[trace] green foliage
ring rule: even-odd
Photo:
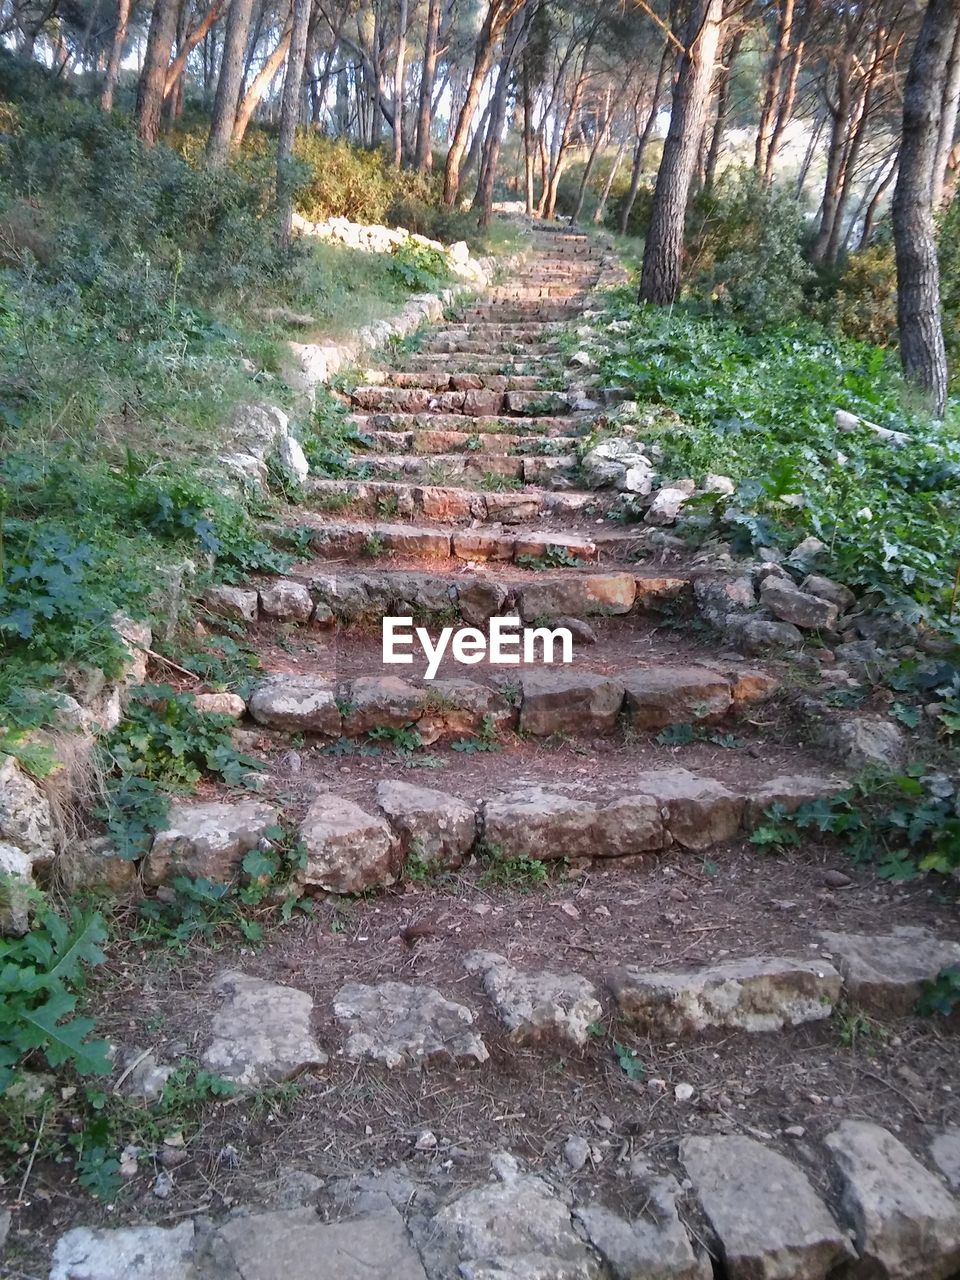
[[[22,938],[0,939],[0,1095],[9,1086],[19,1059],[32,1050],[42,1054],[52,1069],[69,1063],[79,1074],[101,1074],[110,1070],[105,1042],[89,1040],[94,1024],[92,1019],[75,1014],[84,968],[96,966],[105,961],[101,946],[106,938],[106,928],[100,915],[85,915],[73,907],[67,919],[48,909],[40,910],[31,930]]]
[[[917,1004],[917,1013],[926,1016],[938,1014],[948,1018],[960,1005],[960,965],[951,965],[942,970],[935,980],[927,984]]]
[[[559,546],[549,546],[543,554],[538,556],[530,555],[520,555],[515,562],[522,567],[537,570],[564,567],[580,567],[585,562],[565,547]]]
[[[232,787],[242,785],[252,771],[259,769],[262,763],[237,751],[231,739],[232,718],[199,712],[192,697],[165,686],[144,685],[137,689],[129,704],[125,718],[102,745],[105,762],[105,801],[98,811],[120,856],[133,859],[143,856],[166,815],[170,792],[191,790],[203,776],[217,777]]]
[[[843,270],[836,283],[836,290],[824,305],[825,319],[833,319],[847,336],[881,346],[893,345],[896,335],[896,271],[892,243],[884,241],[849,255]]]
[[[484,887],[494,887],[506,888],[524,894],[548,881],[548,870],[546,864],[541,860],[524,856],[512,858],[504,858],[498,846],[487,846],[483,851],[486,864],[479,878],[479,886]]]
[[[855,862],[875,864],[879,877],[895,880],[909,880],[926,871],[948,874],[960,866],[960,817],[957,810],[958,790],[956,782],[943,774],[926,774],[919,768],[902,774],[868,773],[840,794],[803,805],[792,815],[772,814],[777,828],[793,826],[798,830],[812,830],[837,837]]]
[[[450,273],[446,255],[437,250],[410,239],[395,246],[391,255],[389,267],[391,274],[407,288],[415,292],[434,292],[449,282]]]
[[[754,330],[791,322],[800,316],[804,307],[804,292],[814,275],[802,256],[804,223],[798,202],[783,189],[765,186],[752,172],[726,173],[712,191],[697,195],[688,213],[686,225],[687,254],[686,273],[696,297],[707,299],[717,313],[736,317],[741,324]]]
[[[645,1076],[646,1070],[637,1051],[626,1046],[619,1042],[614,1042],[613,1049],[619,1068],[630,1081],[639,1081]]]
[[[943,625],[947,619],[956,566],[957,501],[960,490],[960,448],[956,405],[951,405],[945,427],[903,408],[903,384],[891,356],[880,349],[831,336],[810,326],[751,334],[730,321],[702,319],[684,309],[663,310],[639,307],[624,291],[610,307],[608,320],[620,322],[616,348],[600,360],[607,384],[627,387],[638,401],[674,408],[683,422],[652,427],[644,437],[664,449],[661,471],[666,476],[701,475],[709,471],[733,476],[739,485],[733,500],[715,504],[715,527],[740,553],[764,544],[789,550],[811,533],[828,544],[835,575],[852,586],[876,592],[885,605],[907,621]],[[910,435],[915,442],[895,450],[868,431],[840,434],[834,422],[838,408]]]

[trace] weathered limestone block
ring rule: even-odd
[[[265,981],[237,971],[228,971],[217,976],[211,985],[213,991],[225,997],[212,1018],[210,1036],[201,1061],[206,1069],[244,1088],[287,1081],[304,1070],[326,1064],[327,1056],[314,1038],[311,1025],[313,1000],[306,992]]]
[[[335,893],[359,893],[366,889],[394,884],[399,876],[399,842],[385,819],[378,815],[370,815],[352,801],[325,793],[318,797],[309,808],[300,826],[299,835],[307,854],[307,864],[303,873],[304,884]]]

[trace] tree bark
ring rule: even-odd
[[[238,108],[247,38],[252,10],[252,0],[231,0],[227,18],[223,51],[213,110],[213,115],[206,151],[207,165],[213,169],[222,168],[226,163],[230,152]]]
[[[145,146],[151,147],[156,143],[160,131],[164,94],[164,86],[175,34],[177,17],[177,0],[154,0],[143,68],[139,82],[136,113],[138,135]]]
[[[704,190],[709,192],[714,184],[723,135],[729,111],[731,79],[733,66],[739,54],[745,31],[740,27],[729,41],[722,55],[723,68],[717,95],[717,110],[709,148],[704,167]]]
[[[470,126],[479,104],[484,82],[491,67],[496,46],[508,22],[524,7],[526,0],[491,0],[483,25],[477,39],[474,62],[463,105],[459,114],[445,164],[443,201],[446,207],[453,207],[458,199],[461,177],[460,168],[466,148]]]
[[[697,159],[722,26],[722,0],[695,0],[674,96],[669,129],[655,187],[650,226],[645,246],[639,300],[667,306],[676,300],[681,284],[684,227],[687,199]]]
[[[600,199],[592,219],[596,225],[602,224],[611,190],[625,153],[626,147],[626,135],[621,140],[602,190]]]
[[[642,175],[643,160],[655,123],[664,81],[674,58],[674,52],[668,40],[664,46],[650,108],[644,127],[638,137],[633,158],[630,187],[620,213],[619,230],[621,235],[626,235],[630,216],[636,200]]]
[[[774,116],[777,102],[780,96],[780,87],[783,67],[791,39],[794,9],[794,0],[781,0],[777,39],[768,67],[767,80],[756,140],[754,166],[758,174],[764,173],[771,131],[774,125]]]
[[[233,147],[238,147],[241,143],[253,114],[285,59],[290,45],[291,35],[290,17],[288,13],[286,24],[276,47],[269,56],[251,83],[242,100],[237,111],[231,141]]]
[[[943,101],[934,166],[933,185],[933,203],[936,210],[944,204],[947,172],[955,135],[960,104],[960,25],[951,51],[943,91]]]
[[[407,30],[409,14],[409,0],[399,0],[398,32],[397,51],[394,75],[393,165],[395,169],[401,168],[403,156],[403,99]]]
[[[277,194],[279,221],[278,239],[281,249],[288,249],[292,232],[293,210],[293,184],[290,170],[296,131],[301,109],[301,95],[311,11],[311,0],[293,0],[291,37],[283,88],[278,146],[277,171]]]
[[[879,174],[875,180],[872,193],[868,194],[858,246],[859,251],[866,250],[871,240],[877,212],[881,201],[896,176],[898,164],[897,155],[895,151],[892,156],[885,158]]]
[[[602,122],[595,119],[595,135],[582,176],[574,210],[571,216],[571,224],[576,224],[581,216],[589,183],[593,173],[600,150],[605,144],[609,129],[610,115],[610,92],[608,88],[604,108],[604,112]]]
[[[960,9],[955,0],[930,0],[912,56],[905,85],[899,175],[893,199],[893,222],[898,288],[897,301],[901,362],[906,377],[922,389],[936,418],[943,416],[947,397],[948,375],[941,314],[939,269],[932,193],[943,101],[943,85],[960,18]]]
[[[182,79],[190,53],[203,41],[209,31],[221,17],[224,9],[224,0],[215,0],[199,24],[188,33],[175,58],[168,68],[165,80],[164,97],[168,99]]]
[[[524,56],[522,77],[523,111],[524,177],[525,208],[528,217],[533,215],[534,206],[535,155],[534,150],[533,101],[531,90],[528,58]]]
[[[798,80],[805,53],[807,36],[819,7],[820,0],[806,0],[802,18],[797,29],[797,37],[788,62],[785,85],[780,99],[775,123],[767,149],[763,175],[766,186],[772,182],[775,162],[780,150],[786,129],[792,119],[796,100]]]
[[[442,0],[429,0],[425,32],[424,55],[422,66],[417,125],[416,146],[414,165],[419,172],[428,173],[432,170],[432,149],[433,95],[438,57]]]
[[[130,13],[130,0],[117,0],[117,21],[104,83],[101,94],[100,104],[105,113],[112,110],[114,93],[118,82],[123,49],[126,39]]]

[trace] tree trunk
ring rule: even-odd
[[[491,0],[482,28],[477,38],[474,62],[463,105],[458,117],[445,165],[443,202],[446,207],[453,207],[458,199],[461,177],[461,164],[466,150],[469,130],[480,100],[484,82],[490,70],[496,45],[509,20],[524,7],[526,0]]]
[[[674,96],[669,129],[655,187],[649,232],[646,241],[641,275],[640,300],[660,305],[670,304],[676,300],[681,284],[684,227],[687,198],[697,159],[721,32],[723,0],[695,0]]]
[[[438,57],[442,0],[429,0],[425,36],[424,56],[422,68],[417,126],[416,150],[414,160],[415,168],[421,173],[429,173],[432,168],[432,145],[433,95]]]
[[[602,223],[610,193],[624,156],[626,147],[626,137],[623,137],[620,143],[603,188],[599,202],[593,216],[594,223],[598,226]]]
[[[247,38],[252,10],[252,0],[231,0],[227,18],[223,51],[213,110],[213,116],[206,150],[207,164],[212,169],[222,168],[228,159],[237,115]]]
[[[875,182],[874,189],[867,202],[863,217],[863,222],[858,247],[858,251],[863,251],[868,247],[872,234],[878,208],[883,197],[896,176],[898,164],[896,151],[892,156],[885,159],[881,168],[879,180]]]
[[[403,156],[403,97],[407,31],[409,12],[409,0],[400,0],[399,6],[397,51],[394,76],[393,165],[395,169],[401,168]]]
[[[533,109],[528,60],[525,55],[523,64],[522,81],[523,103],[523,138],[524,150],[525,208],[528,217],[533,215],[534,205],[535,154],[534,149]]]
[[[874,56],[866,74],[858,121],[848,144],[845,149],[840,187],[824,256],[826,262],[835,264],[840,248],[844,217],[851,189],[856,173],[856,167],[869,122],[875,86],[884,55],[881,45],[883,37],[878,34],[874,50]]]
[[[704,190],[708,192],[713,188],[724,131],[729,110],[732,69],[740,50],[745,33],[741,27],[732,37],[722,55],[723,67],[717,95],[717,112],[704,169]]]
[[[223,0],[215,0],[199,24],[187,34],[181,45],[175,58],[168,69],[165,81],[164,95],[167,99],[181,82],[190,53],[204,40],[208,32],[222,15],[224,7]]]
[[[526,40],[529,24],[522,15],[515,19],[506,37],[507,51],[502,59],[490,124],[487,131],[487,140],[476,200],[480,207],[478,227],[485,230],[491,219],[494,188],[501,150],[506,116],[507,95],[513,68]]]
[[[283,63],[290,45],[291,37],[290,19],[289,14],[277,46],[266,60],[245,94],[237,111],[231,141],[232,147],[238,147],[242,142],[247,128],[254,112]]]
[[[754,166],[757,173],[762,174],[765,170],[767,154],[777,101],[780,96],[780,86],[783,68],[791,38],[795,0],[781,0],[777,40],[768,68],[766,86],[756,140]]]
[[[656,121],[663,84],[674,57],[672,46],[668,40],[664,46],[650,108],[645,124],[637,140],[633,158],[630,186],[620,214],[619,227],[620,234],[626,235],[630,217],[639,189],[645,152]]]
[[[938,209],[944,204],[947,169],[953,145],[960,105],[960,25],[951,51],[944,85],[942,110],[938,133],[938,143],[934,164],[933,187],[933,208]]]
[[[125,43],[130,13],[130,0],[117,0],[117,21],[104,83],[101,94],[100,104],[102,109],[107,112],[112,110],[114,93],[118,82],[123,49]]]
[[[595,120],[595,135],[583,173],[574,210],[571,216],[571,225],[576,224],[582,213],[587,191],[600,150],[604,143],[608,133],[610,110],[609,91],[608,89],[604,110],[603,121]]]
[[[837,78],[837,97],[835,102],[828,102],[832,120],[819,230],[810,255],[816,263],[822,261],[826,252],[838,207],[845,150],[849,139],[849,129],[852,110],[851,80],[853,52],[849,44],[838,67]]]
[[[278,146],[277,171],[277,195],[279,219],[278,241],[282,249],[288,249],[292,232],[293,210],[293,189],[291,162],[296,131],[301,109],[301,95],[312,0],[293,0],[291,37],[283,88]]]
[[[166,73],[170,60],[177,20],[177,0],[154,0],[143,70],[139,81],[136,112],[138,135],[145,146],[150,147],[156,143],[160,130]]]
[[[901,360],[905,376],[924,391],[934,415],[942,418],[946,403],[948,376],[941,315],[939,270],[932,193],[943,101],[943,85],[960,18],[960,9],[955,0],[930,0],[913,53],[905,85],[899,175],[893,199],[893,222],[897,275],[898,322]]]
[[[779,103],[776,120],[767,150],[763,176],[766,186],[772,182],[775,162],[779,153],[786,129],[792,119],[796,100],[798,80],[805,53],[807,36],[819,7],[820,0],[807,0],[798,32],[796,42],[790,55],[786,76],[786,81]]]

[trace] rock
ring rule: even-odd
[[[30,928],[31,903],[37,893],[32,876],[32,864],[28,855],[15,846],[0,842],[0,937],[8,936],[23,937]]]
[[[539,736],[548,736],[556,732],[603,733],[611,731],[615,726],[624,698],[624,686],[614,679],[588,672],[558,671],[525,671],[521,677],[522,697],[520,716],[520,731]]]
[[[278,812],[274,807],[261,801],[250,800],[236,803],[214,802],[199,803],[191,802],[174,803],[170,806],[164,830],[157,833],[143,865],[143,882],[152,886],[170,882],[175,876],[202,877],[219,884],[229,883],[238,875],[243,857],[264,839],[268,830],[278,824]]]
[[[819,539],[813,536],[809,536],[801,541],[791,552],[789,558],[792,562],[803,564],[815,560],[821,555],[828,551],[827,545]]]
[[[128,1280],[198,1280],[193,1265],[195,1230],[191,1220],[172,1227],[143,1226],[108,1229],[74,1228],[60,1237],[54,1250],[49,1280]]]
[[[194,694],[194,705],[200,713],[226,716],[235,720],[241,719],[246,714],[246,704],[240,695],[227,692],[214,692]]]
[[[699,577],[694,582],[694,594],[699,611],[714,627],[723,628],[729,615],[748,612],[757,608],[757,601],[753,580],[748,574],[736,577]]]
[[[349,737],[357,737],[375,728],[403,728],[415,723],[422,714],[426,695],[424,689],[414,686],[395,676],[359,677],[351,682],[347,702],[343,711],[343,733]]]
[[[472,1280],[599,1280],[599,1267],[571,1222],[569,1210],[541,1178],[519,1173],[513,1160],[503,1157],[495,1165],[501,1181],[468,1190],[440,1210],[432,1220],[433,1248],[441,1259],[434,1269],[437,1276]]]
[[[683,508],[690,496],[685,489],[667,487],[659,490],[654,497],[644,516],[644,523],[660,527],[675,524]]]
[[[174,1072],[173,1066],[161,1066],[154,1052],[145,1052],[138,1048],[129,1048],[121,1056],[119,1062],[122,1083],[118,1083],[115,1088],[126,1097],[148,1105],[155,1103],[161,1098],[165,1084]]]
[[[427,1280],[419,1255],[408,1234],[401,1215],[390,1203],[382,1203],[372,1212],[325,1223],[312,1208],[298,1208],[232,1217],[220,1225],[214,1238],[218,1251],[225,1250],[236,1267],[235,1280],[368,1280],[388,1277],[392,1280]]]
[[[455,1063],[481,1064],[489,1055],[481,1037],[473,1028],[474,1016],[465,1006],[446,1000],[436,988],[387,981],[374,986],[357,983],[345,984],[337,993],[334,1003],[335,1016],[347,1035],[344,1054],[353,1061],[365,1059],[381,1062],[389,1068],[405,1065],[419,1065],[438,1060],[451,1060]]]
[[[817,630],[831,630],[835,628],[839,614],[838,606],[830,601],[803,591],[786,578],[767,577],[763,582],[760,593],[760,603],[782,621],[802,629]]]
[[[930,1146],[931,1157],[943,1176],[954,1191],[960,1191],[960,1129],[951,1128],[935,1136]]]
[[[394,884],[399,876],[400,849],[399,842],[384,817],[369,814],[352,801],[324,793],[311,804],[299,828],[299,837],[306,850],[307,862],[303,874],[304,883],[334,893],[358,893],[370,888]]]
[[[582,1170],[591,1158],[591,1151],[590,1144],[580,1135],[571,1135],[566,1140],[563,1150],[563,1158],[568,1167],[575,1172]]]
[[[945,1280],[960,1270],[960,1207],[938,1178],[925,1169],[893,1135],[879,1125],[866,1121],[846,1120],[824,1139],[841,1185],[842,1209],[852,1222],[863,1274],[887,1277],[891,1280]]]
[[[260,608],[266,617],[281,621],[308,622],[313,611],[313,601],[307,588],[299,582],[280,579],[261,588],[259,594]]]
[[[843,721],[826,723],[821,730],[821,740],[835,752],[839,761],[854,770],[873,766],[885,768],[900,768],[907,760],[907,745],[904,733],[892,720],[877,717],[857,716]]]
[[[528,786],[487,801],[482,810],[483,839],[495,857],[507,858],[528,857],[533,859],[615,857],[663,848],[665,839],[658,802],[646,795],[629,796],[610,802],[594,803],[552,792],[537,786]]]
[[[622,677],[626,692],[624,707],[628,720],[634,728],[647,730],[661,728],[672,724],[719,718],[733,705],[730,684],[724,677],[704,667],[653,667],[628,673]]]
[[[880,1016],[904,1016],[912,1013],[926,983],[933,981],[944,968],[960,963],[960,943],[941,940],[922,928],[902,926],[885,935],[821,932],[820,938],[843,977],[846,996],[851,1002]]]
[[[746,799],[744,818],[744,827],[751,828],[761,823],[767,810],[776,805],[782,808],[785,812],[792,813],[805,804],[834,795],[846,787],[846,782],[818,775],[791,774],[777,776],[759,785]]]
[[[637,583],[633,574],[624,573],[582,575],[523,586],[519,593],[519,610],[524,621],[553,620],[559,622],[561,615],[572,615],[578,617],[597,615],[605,616],[627,614],[633,606],[637,593]]]
[[[596,1202],[576,1208],[575,1218],[609,1267],[614,1280],[711,1280],[713,1272],[709,1259],[696,1253],[677,1210],[682,1189],[672,1176],[657,1176],[641,1166],[630,1171],[644,1202],[642,1212],[635,1217],[623,1218]]]
[[[477,830],[477,818],[474,808],[458,797],[434,790],[392,780],[380,783],[377,789],[377,801],[400,839],[403,856],[414,855],[422,862],[443,867],[459,867],[474,844]]]
[[[236,408],[226,424],[224,440],[226,445],[241,451],[263,462],[278,448],[281,440],[289,434],[289,419],[285,412],[274,406],[251,404],[241,404]]]
[[[150,648],[152,641],[152,633],[149,625],[135,620],[121,613],[116,613],[113,622],[113,629],[123,642],[126,653],[124,661],[124,669],[118,682],[124,686],[144,684],[147,677],[148,656],[146,651]]]
[[[788,1159],[748,1136],[689,1137],[680,1143],[680,1155],[703,1210],[717,1236],[725,1275],[731,1280],[824,1280],[854,1255],[849,1242],[804,1174]]]
[[[12,755],[0,755],[0,842],[18,849],[28,857],[31,862],[48,862],[54,858],[54,833],[50,803],[40,786],[22,770]]]
[[[598,636],[596,630],[584,620],[569,616],[561,615],[555,619],[555,626],[567,629],[570,633],[575,644],[595,645],[598,641]]]
[[[223,1002],[213,1015],[209,1039],[201,1061],[206,1069],[242,1087],[255,1087],[283,1082],[308,1069],[325,1065],[327,1057],[315,1039],[311,1028],[313,1001],[306,992],[265,981],[237,971],[228,971],[217,975],[210,988],[224,996]]]
[[[508,592],[502,584],[492,579],[479,578],[457,587],[457,598],[462,618],[470,626],[483,626],[491,617],[501,614],[507,599]]]
[[[481,976],[485,992],[492,1002],[502,1023],[509,1029],[511,1041],[520,1044],[531,1044],[564,1042],[581,1048],[588,1042],[590,1025],[599,1021],[603,1013],[594,985],[578,974],[559,974],[541,971],[531,975],[517,970],[501,954],[477,951],[468,954],[464,961],[467,971]]]
[[[258,723],[274,728],[300,732],[310,732],[330,736],[339,736],[342,723],[333,685],[328,681],[309,675],[278,674],[269,677],[256,686],[249,700],[249,712]]]
[[[584,454],[580,464],[584,483],[588,489],[613,488],[645,496],[651,492],[655,475],[655,469],[649,458],[635,440],[628,438],[613,438],[602,441]]]
[[[743,704],[751,704],[769,699],[780,687],[780,682],[776,677],[766,672],[756,670],[738,669],[728,674],[731,685],[731,692],[735,706],[739,707]]]
[[[256,591],[223,585],[216,585],[207,589],[203,597],[203,602],[209,611],[219,616],[241,622],[256,622],[258,614],[258,595]]]
[[[841,613],[847,611],[856,601],[856,596],[850,589],[843,585],[821,575],[810,574],[801,583],[801,590],[834,604]]]
[[[773,650],[799,648],[803,642],[802,633],[794,626],[785,622],[776,622],[758,618],[743,617],[734,614],[727,616],[725,628],[744,653],[751,654],[764,653]]]
[[[736,491],[736,483],[732,478],[712,473],[708,473],[704,478],[700,487],[701,493],[714,493],[726,496],[732,496]]]
[[[828,963],[778,957],[761,957],[721,962],[703,969],[641,971],[633,966],[614,969],[606,981],[625,1019],[645,1029],[667,1035],[694,1034],[713,1027],[747,1030],[751,1032],[770,1031],[828,1018],[841,993],[841,975]]]
[[[296,479],[298,483],[303,484],[306,480],[310,471],[309,463],[299,442],[291,436],[287,435],[280,438],[277,450],[277,455],[281,466]]]
[[[861,680],[874,680],[880,673],[884,658],[883,652],[873,640],[860,640],[837,645],[834,651],[836,661],[846,667]]]
[[[674,841],[686,848],[699,851],[732,838],[739,830],[744,800],[712,778],[703,778],[681,768],[640,772],[632,781],[638,793],[653,797],[663,814],[665,825]]]
[[[56,860],[56,872],[65,889],[71,892],[93,889],[105,889],[115,894],[126,894],[132,892],[138,881],[137,867],[134,861],[120,857],[108,839],[96,837],[88,839],[69,841]]]

